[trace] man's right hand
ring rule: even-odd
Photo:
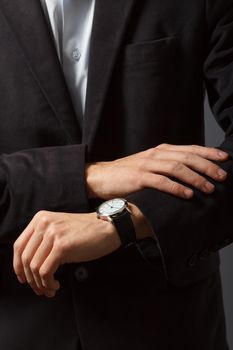
[[[228,154],[215,148],[204,147],[196,145],[184,146],[179,146],[166,144],[162,144],[158,146],[114,161],[90,163],[86,164],[86,177],[87,189],[89,198],[94,198],[109,199],[115,197],[124,197],[129,194],[145,188],[154,188],[174,195],[186,199],[192,198],[194,192],[190,188],[177,182],[176,179],[201,191],[207,194],[213,193],[215,187],[206,177],[220,182],[226,179],[227,173],[212,161],[224,161],[228,159]]]

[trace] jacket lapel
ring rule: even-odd
[[[28,66],[34,76],[52,109],[56,117],[62,125],[70,143],[81,142],[81,130],[74,112],[72,105],[66,86],[61,67],[57,55],[54,43],[41,6],[40,0],[1,0],[0,4],[0,8],[15,36],[19,45],[23,51]]]
[[[107,91],[114,65],[123,37],[124,32],[135,0],[97,0],[96,5],[94,19],[91,42],[89,66],[85,116],[83,124],[83,143],[88,144],[89,151],[92,149],[99,122],[100,122],[103,107]]]

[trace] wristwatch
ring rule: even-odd
[[[122,246],[126,246],[135,242],[136,240],[136,234],[134,226],[131,215],[132,215],[127,200],[122,198],[116,198],[103,202],[96,210],[98,218],[103,220],[112,222],[116,228],[122,244]]]

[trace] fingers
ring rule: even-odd
[[[50,253],[47,258],[42,265],[40,269],[40,276],[42,284],[46,289],[54,290],[54,291],[58,290],[60,286],[58,281],[54,279],[54,274],[58,268],[60,264],[60,258],[58,253],[54,248]]]
[[[53,275],[55,273],[55,269],[53,272],[50,271],[51,278],[50,276],[51,283],[47,284],[44,283],[43,279],[43,275],[44,271],[42,267],[44,263],[51,253],[52,252],[53,244],[48,240],[44,239],[36,251],[29,265],[29,268],[30,274],[33,279],[34,284],[36,284],[36,290],[48,297],[53,297],[58,290],[60,289],[60,285],[59,282],[54,280]],[[57,263],[56,268],[58,268],[59,264],[58,265]]]
[[[13,264],[14,270],[19,281],[22,283],[26,282],[26,277],[24,272],[23,265],[21,257],[24,250],[26,246],[28,241],[32,235],[34,231],[33,222],[31,221],[29,225],[27,227],[22,233],[19,238],[15,241],[14,246],[14,251]]]
[[[163,150],[172,151],[184,152],[193,153],[207,159],[219,161],[225,161],[228,157],[229,155],[225,152],[217,148],[200,146],[198,145],[176,145],[166,144],[162,144],[158,146],[155,148]]]
[[[163,175],[173,177],[198,189],[205,193],[212,193],[214,190],[214,185],[205,179],[205,178],[181,163],[176,161],[170,161],[160,160],[158,161],[151,162],[147,164],[148,167],[148,171],[154,172],[158,175]],[[171,184],[167,182],[169,189],[165,192],[168,192]],[[166,186],[164,182],[163,180],[163,185]]]
[[[14,251],[13,266],[18,279],[22,283],[27,282],[37,295],[44,295],[48,297],[53,297],[60,286],[59,282],[55,280],[53,276],[56,270],[59,266],[58,257],[57,253],[56,258],[54,262],[55,255],[53,250],[54,246],[54,236],[48,233],[48,219],[46,215],[37,214],[33,219],[14,244]],[[51,266],[52,270],[48,270],[46,266]],[[46,260],[49,264],[44,265]]]
[[[24,250],[21,254],[21,265],[22,263],[21,269],[23,269],[26,280],[31,287],[35,290],[37,290],[37,287],[40,288],[40,286],[36,284],[36,282],[31,271],[31,261],[33,257],[43,238],[44,237],[38,234],[39,233],[34,233],[31,237],[26,246]]]
[[[191,153],[183,154],[184,160],[183,160],[185,164],[194,170],[206,175],[216,181],[220,181],[220,182],[225,180],[227,176],[227,172],[225,171],[220,167],[216,164],[212,162],[197,155]]]
[[[33,275],[36,284],[39,289],[43,290],[45,286],[43,284],[40,272],[41,267],[44,262],[45,261],[52,250],[53,246],[49,240],[44,239],[41,243],[34,255],[30,263],[30,269]],[[58,288],[57,284],[52,286],[50,289],[55,290],[59,289]]]
[[[155,152],[154,157],[154,159],[158,160],[160,159],[164,159],[168,162],[169,160],[179,162],[189,167],[198,172],[208,176],[217,181],[223,181],[227,178],[227,173],[223,169],[213,162],[193,153],[186,152],[170,151],[166,151],[160,150],[159,152]]]
[[[59,282],[54,280],[53,275],[54,272],[50,271],[50,275],[46,270],[46,277],[49,278],[49,283],[44,283],[43,276],[45,270],[41,267],[44,263],[52,250],[53,244],[52,246],[51,242],[45,239],[41,241],[41,236],[36,233],[32,236],[21,255],[21,259],[19,259],[21,265],[20,270],[24,270],[25,282],[27,282],[37,295],[44,295],[48,297],[54,296],[56,291],[60,288]],[[60,265],[56,265],[57,268]]]
[[[149,173],[148,172],[144,178],[144,183],[145,187],[150,187],[160,190],[160,191],[168,193],[181,198],[188,199],[192,198],[194,194],[192,190],[166,177],[166,176]]]

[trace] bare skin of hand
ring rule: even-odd
[[[55,280],[54,275],[60,265],[68,263],[73,263],[84,262],[97,259],[109,254],[119,248],[121,244],[120,240],[114,225],[110,222],[98,219],[96,213],[78,214],[60,213],[45,211],[41,211],[36,214],[32,220],[16,241],[14,245],[14,253],[13,266],[18,279],[22,283],[27,282],[37,295],[44,295],[48,297],[54,297],[60,286],[59,281]],[[136,229],[137,238],[140,239],[152,235],[151,229],[144,219],[143,215],[137,207],[130,203],[130,207],[133,214],[132,216]]]
[[[80,214],[59,213],[44,211],[40,211],[35,216],[14,244],[14,257],[13,264],[14,270],[18,278],[21,283],[27,282],[37,295],[46,295],[48,298],[54,296],[56,291],[60,288],[59,282],[54,279],[54,274],[57,270],[59,266],[68,263],[83,262],[96,259],[112,252],[120,247],[120,242],[119,237],[115,231],[114,225],[109,222],[98,219],[96,213]]]
[[[97,219],[96,213],[80,214],[56,213],[43,211],[36,214],[32,220],[14,244],[14,259],[13,264],[16,275],[21,283],[28,282],[37,295],[44,295],[52,298],[60,287],[59,282],[54,279],[54,275],[60,265],[73,262],[83,262],[96,259],[112,252],[120,247],[120,240],[115,228],[111,223]],[[175,181],[177,179],[208,194],[214,192],[214,186],[205,176],[216,181],[222,181],[226,179],[227,173],[212,161],[224,161],[228,159],[228,154],[217,149],[198,146],[176,146],[164,144],[157,147],[123,158],[110,162],[100,162],[86,165],[87,188],[89,197],[96,197],[104,199],[108,199],[119,196],[123,197],[133,192],[146,188],[155,188],[182,198],[192,198],[193,191]],[[138,239],[154,235],[151,228],[138,208],[132,204],[133,212],[133,217]]]
[[[212,179],[220,182],[226,179],[227,173],[212,161],[227,161],[228,154],[215,148],[202,147],[197,145],[185,146],[180,146],[165,144],[161,145],[114,161],[90,163],[86,165],[86,177],[87,189],[89,198],[95,198],[110,199],[114,197],[123,197],[133,192],[146,188],[154,188],[185,199],[193,198],[193,190],[186,186],[176,182],[176,179],[201,191],[207,194],[213,193],[215,186],[208,180]]]

